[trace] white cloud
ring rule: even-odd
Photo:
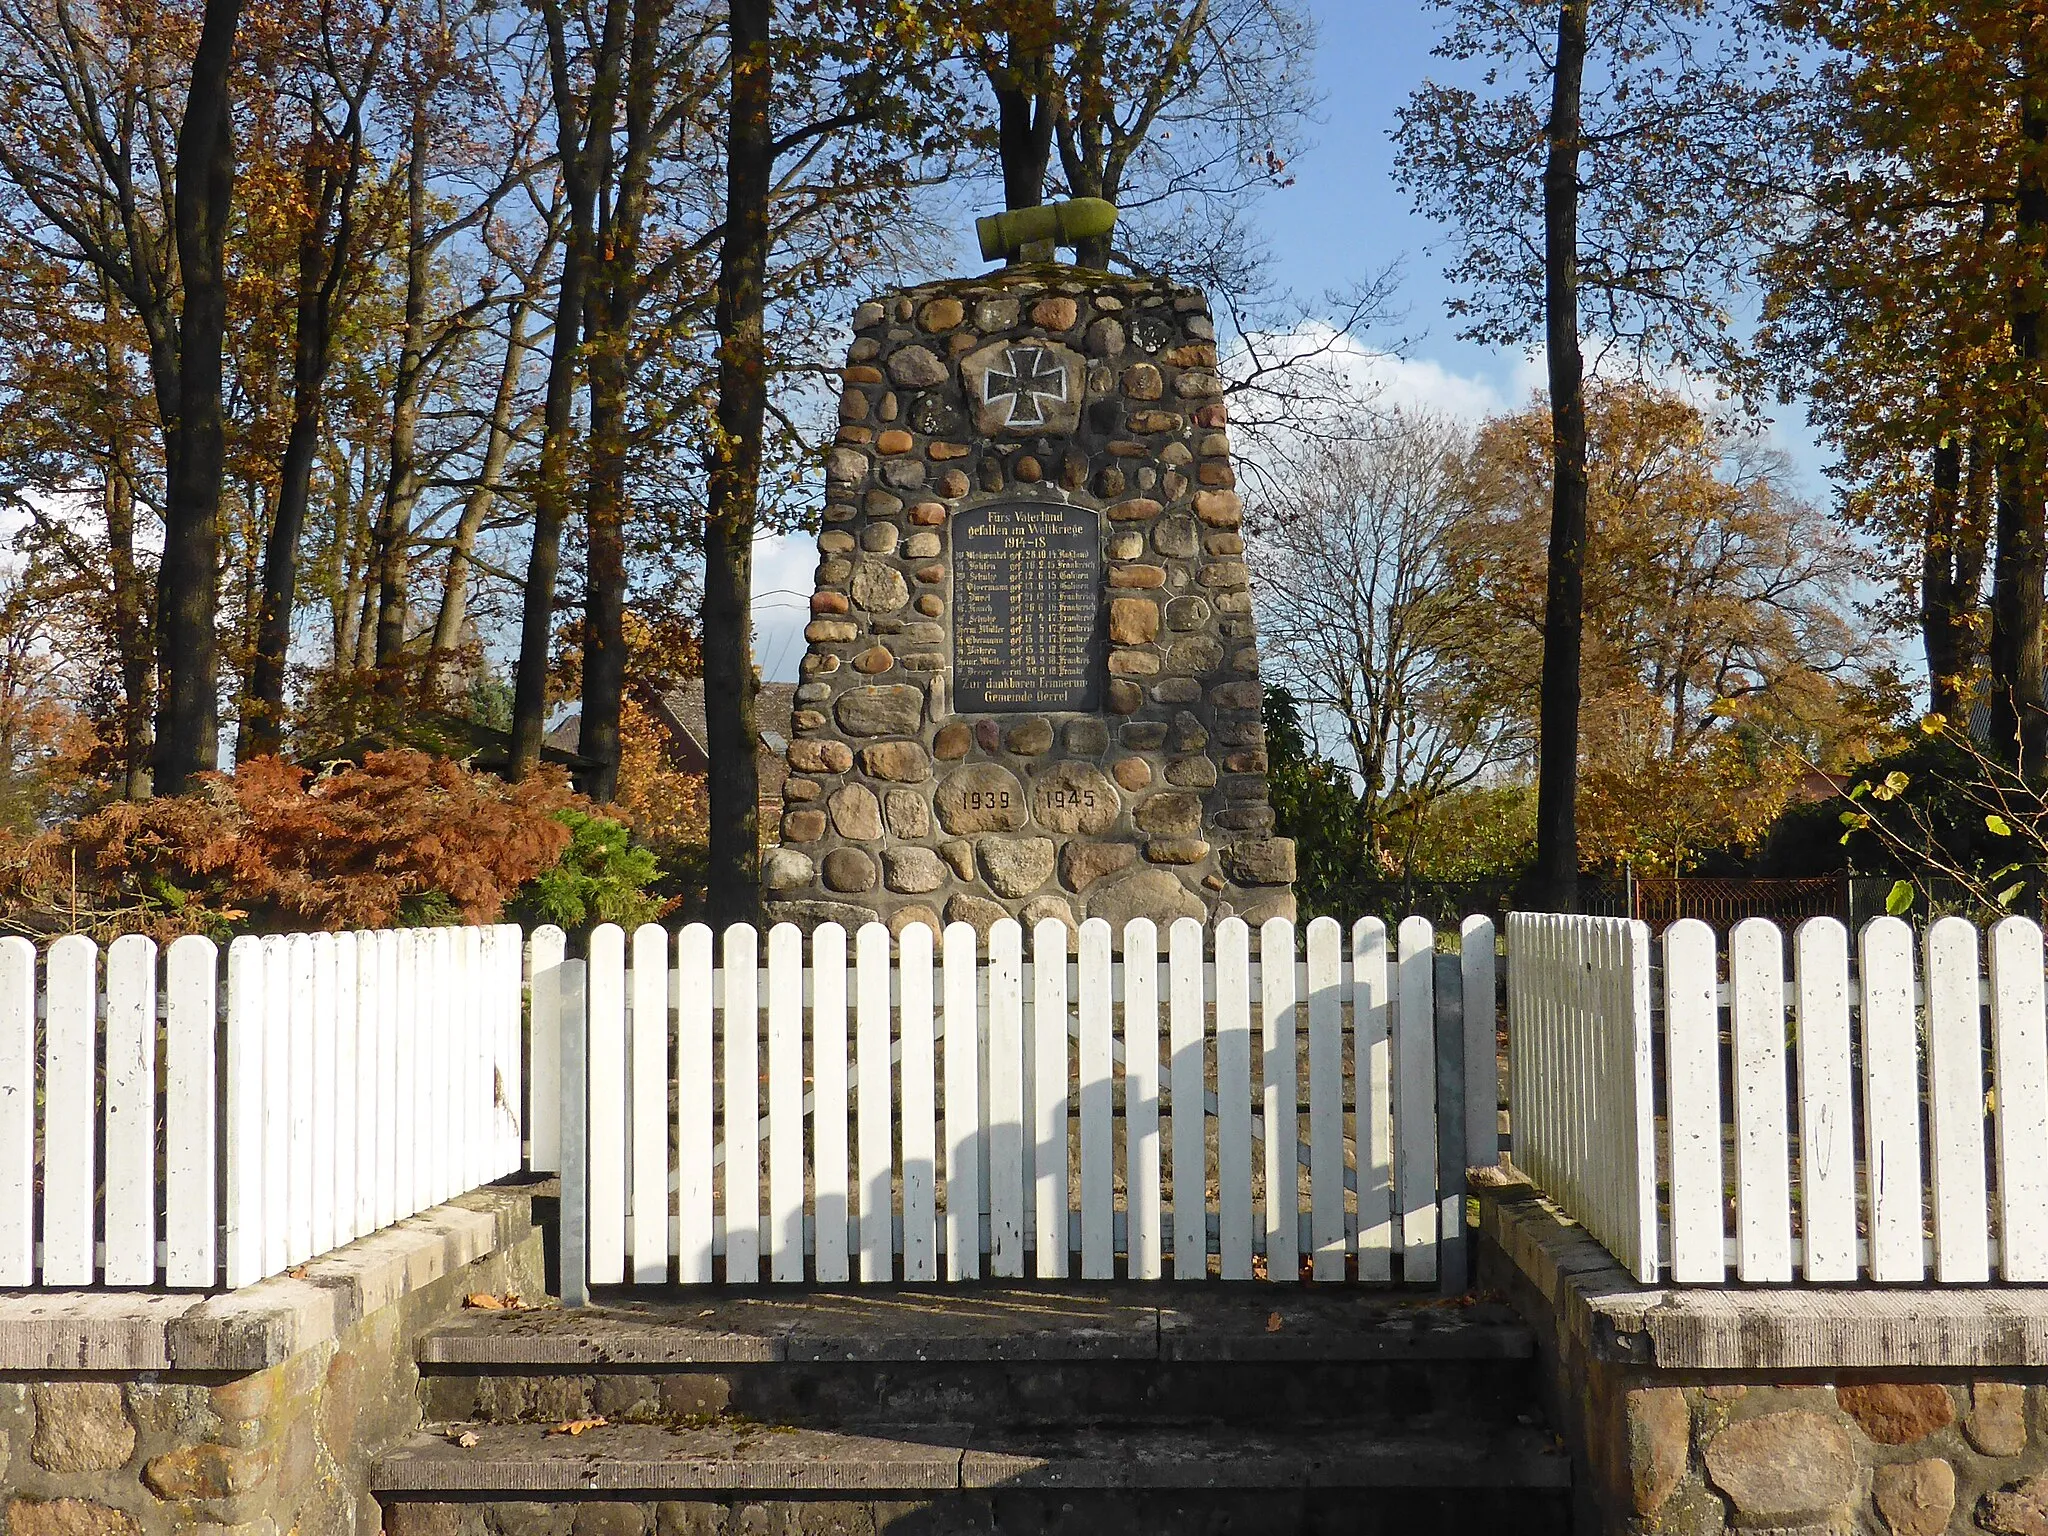
[[[1299,366],[1310,393],[1329,395],[1331,411],[1342,410],[1347,402],[1379,410],[1400,409],[1446,415],[1473,424],[1508,407],[1495,381],[1479,375],[1460,373],[1435,360],[1391,354],[1353,336],[1339,335],[1324,321],[1305,321],[1288,331],[1254,336],[1249,342],[1262,367],[1284,359]],[[1232,367],[1241,377],[1250,367],[1250,359],[1240,356]]]
[[[816,545],[814,535],[798,533],[760,536],[754,543],[753,616],[755,657],[765,681],[794,681],[807,646],[803,632],[809,618],[809,603],[815,584]]]

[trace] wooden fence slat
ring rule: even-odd
[[[678,1211],[676,1241],[679,1280],[685,1284],[706,1284],[714,1279],[714,1091],[716,1072],[714,1049],[714,935],[708,926],[695,922],[684,927],[676,937],[676,961],[679,983],[677,1002],[677,1127]]]
[[[447,1040],[446,1011],[438,1004],[445,984],[443,946],[435,929],[420,930],[414,956],[414,976],[410,1006],[418,1061],[413,1079],[418,1119],[413,1132],[413,1190],[408,1211],[417,1212],[431,1207],[439,1200],[440,1172],[447,1144],[446,1077]]]
[[[1215,950],[1219,1247],[1223,1280],[1254,1279],[1254,1231],[1251,1192],[1251,1118],[1252,1104],[1249,947],[1250,931],[1242,919],[1233,916],[1216,925]]]
[[[805,1273],[805,1184],[803,950],[801,930],[785,922],[770,929],[767,946],[767,1036],[769,1159],[768,1221],[770,1277],[775,1282],[801,1283]]]
[[[45,960],[44,1161],[41,1282],[48,1286],[90,1286],[94,1279],[94,1201],[98,1174],[94,1143],[98,972],[98,949],[89,938],[69,934],[51,943]]]
[[[560,977],[561,1015],[560,1116],[562,1165],[560,1177],[559,1252],[561,1299],[566,1308],[588,1304],[590,1275],[588,1229],[589,1200],[588,969],[586,960],[564,960]]]
[[[1079,1193],[1082,1279],[1108,1279],[1114,1276],[1115,1246],[1114,1211],[1114,1136],[1113,1113],[1114,1073],[1111,930],[1105,919],[1085,920],[1080,931],[1078,978]],[[1065,925],[1055,921],[1050,925],[1059,930],[1064,943]]]
[[[560,1123],[560,1037],[561,1021],[560,969],[566,950],[566,938],[561,928],[551,924],[535,928],[528,942],[529,1036],[528,1040],[530,1164],[535,1172],[556,1172],[561,1168]]]
[[[1942,1283],[1981,1283],[1991,1278],[1985,1164],[1983,1045],[1976,927],[1968,920],[1951,916],[1935,921],[1923,939],[1929,1076],[1931,1179],[1937,1280]]]
[[[1444,1294],[1463,1294],[1468,1284],[1466,1094],[1463,974],[1458,955],[1438,952],[1434,957],[1434,1035],[1437,1137],[1437,1202],[1439,1214],[1438,1290]]]
[[[1833,918],[1812,918],[1799,925],[1794,936],[1798,1074],[1800,1089],[1800,1191],[1804,1278],[1810,1282],[1852,1281],[1857,1277],[1855,1150],[1847,929]]]
[[[849,1119],[848,947],[846,930],[836,923],[821,924],[812,935],[813,1004],[812,1019],[813,1140],[816,1276],[821,1284],[843,1284],[850,1280],[852,1251]]]
[[[529,1076],[525,1064],[530,1058],[530,1048],[525,1045],[524,975],[525,967],[524,933],[515,922],[499,925],[501,981],[501,1036],[497,1090],[505,1126],[498,1177],[506,1177],[520,1172],[530,1127],[528,1102],[524,1095]]]
[[[395,1045],[393,1068],[393,1180],[390,1197],[390,1220],[401,1219],[418,1209],[415,1199],[419,1150],[423,1140],[420,1123],[422,1064],[425,1043],[418,1028],[417,985],[418,931],[406,930],[394,935],[391,978],[391,1030]]]
[[[783,922],[770,929],[767,946],[767,1035],[769,1170],[768,1217],[770,1280],[798,1284],[805,1276],[805,1180],[803,962],[801,930]]]
[[[450,1014],[443,1003],[447,986],[447,946],[439,929],[422,930],[416,954],[416,989],[412,1008],[421,1058],[414,1083],[421,1102],[421,1120],[415,1131],[415,1181],[414,1212],[429,1208],[440,1201],[444,1168],[450,1142],[448,1096]]]
[[[25,1287],[34,1283],[34,1205],[36,1072],[36,953],[32,943],[21,936],[0,937],[0,1287]]]
[[[446,1199],[485,1183],[494,1129],[488,1078],[489,1062],[487,1039],[489,990],[483,967],[482,928],[473,925],[459,928],[452,936],[457,956],[456,970],[461,1024],[458,1091],[463,1108],[460,1125],[463,1139],[457,1155],[451,1162],[451,1184]],[[665,1106],[662,1118],[665,1133]]]
[[[187,935],[174,940],[165,952],[165,1183],[166,1283],[173,1288],[209,1288],[217,1279],[216,1218],[217,948],[204,936]],[[5,1054],[6,958],[0,949],[0,1058]],[[4,1175],[7,1153],[0,1149],[0,1175]],[[0,1123],[4,1123],[5,1103],[0,1101]],[[0,1237],[0,1255],[6,1251],[5,1237]]]
[[[992,927],[988,943],[987,988],[988,992],[986,1126],[986,1159],[991,1236],[989,1274],[996,1278],[1021,1278],[1024,1274],[1024,1252],[1028,1206],[1033,1194],[1027,1186],[1027,1141],[1034,1127],[1027,1119],[1021,928],[1013,922],[999,922]]]
[[[362,1209],[373,1169],[366,1175],[363,1164],[374,1156],[374,1032],[364,1028],[362,987],[364,959],[375,960],[368,937],[352,931],[335,935],[336,1043],[337,1084],[335,1178],[336,1235],[343,1242],[352,1241],[373,1231],[367,1210]]]
[[[477,1120],[470,1068],[473,1054],[475,991],[468,968],[469,953],[464,930],[446,926],[438,931],[441,982],[436,995],[441,998],[447,1046],[443,1061],[445,1102],[452,1109],[442,1117],[444,1140],[437,1204],[447,1201],[466,1186],[467,1162]]]
[[[1690,919],[1672,925],[1664,934],[1667,1089],[1670,1153],[1672,1278],[1679,1283],[1721,1283],[1725,1276],[1721,1086],[1715,936],[1707,924]]]
[[[1159,985],[1157,927],[1150,919],[1136,919],[1126,926],[1124,938],[1126,971],[1122,1023],[1125,1070],[1125,1157],[1127,1196],[1127,1268],[1130,1278],[1152,1280],[1162,1276]]]
[[[588,940],[586,987],[588,1044],[587,1094],[589,1280],[592,1285],[618,1284],[626,1281],[626,1199],[628,1187],[628,1127],[630,1116],[627,1075],[625,935],[619,924],[605,923],[593,929]]]
[[[1343,999],[1342,984],[1343,932],[1335,918],[1318,917],[1307,928],[1309,1121],[1312,1275],[1318,1281],[1343,1281],[1347,1263],[1344,1138]]]
[[[1785,1053],[1786,1029],[1782,937],[1776,925],[1758,917],[1737,924],[1731,934],[1732,1002],[1736,1136],[1738,1275],[1747,1283],[1789,1283],[1793,1274],[1790,1182],[1790,1150]]]
[[[374,1227],[381,1228],[398,1220],[399,1163],[398,1152],[405,1102],[400,1094],[400,1057],[411,1053],[400,1044],[400,1002],[398,994],[399,935],[388,930],[377,933],[375,946],[378,1055],[377,1082],[377,1130]]]
[[[1864,1034],[1864,1094],[1865,1152],[1871,1280],[1920,1282],[1924,1277],[1919,1116],[1919,1073],[1911,928],[1900,919],[1883,916],[1866,925],[1861,936],[1862,1019]]]
[[[470,1152],[477,1128],[472,1075],[474,982],[470,969],[466,930],[447,927],[436,930],[439,980],[434,993],[443,1023],[445,1047],[440,1059],[444,1111],[439,1121],[444,1135],[435,1203],[445,1202],[466,1184]]]
[[[857,1014],[855,1047],[858,1175],[860,1183],[859,1225],[861,1257],[859,1278],[866,1282],[886,1282],[893,1278],[894,1226],[893,1101],[891,989],[891,942],[887,927],[877,922],[862,925],[855,938]]]
[[[292,1264],[288,1221],[292,1086],[292,971],[289,942],[285,936],[275,935],[264,937],[263,993],[259,1023],[264,1043],[259,1059],[263,1070],[262,1128],[260,1161],[263,1171],[263,1250],[259,1276],[281,1273]]]
[[[1439,1220],[1436,1190],[1435,1058],[1434,1043],[1434,929],[1427,919],[1409,916],[1398,927],[1398,999],[1393,1057],[1397,1096],[1394,1113],[1395,1151],[1395,1193],[1405,1280],[1412,1282],[1436,1280]]]
[[[669,1206],[669,945],[666,931],[656,923],[639,925],[631,936],[630,1134],[632,1278],[638,1284],[664,1284],[668,1278]]]
[[[156,1179],[157,945],[146,936],[130,934],[115,938],[106,951],[106,1010],[104,1028],[104,1282],[111,1286],[147,1286],[156,1282]]]
[[[337,1091],[340,1077],[337,979],[338,970],[333,933],[321,933],[311,936],[313,1045],[312,1070],[312,1151],[309,1187],[310,1237],[308,1256],[331,1251],[336,1243],[336,1158],[339,1123]]]
[[[324,1039],[316,1015],[316,950],[313,934],[299,933],[287,937],[289,1032],[285,1043],[289,1058],[289,1115],[286,1146],[288,1169],[286,1197],[287,1260],[290,1265],[302,1264],[314,1254],[316,1149],[314,1145],[317,1099],[327,1098],[320,1076],[323,1043],[331,1047],[331,1032]],[[439,1100],[444,1121],[447,1114],[446,1097]]]
[[[1069,1266],[1070,1154],[1070,1003],[1067,986],[1068,926],[1050,918],[1039,923],[1032,933],[1034,974],[1032,1003],[1029,1095],[1031,1110],[1030,1164],[1034,1196],[1032,1230],[1038,1279],[1066,1278]]]
[[[944,1136],[946,1148],[946,1278],[951,1281],[979,1278],[981,1271],[980,1213],[982,1205],[981,1033],[978,1008],[977,935],[971,925],[950,923],[943,933],[944,1002]]]
[[[252,1283],[262,1275],[265,1238],[263,1227],[263,1107],[266,1073],[263,1053],[266,1042],[261,1020],[266,992],[266,941],[253,935],[235,938],[229,946],[223,1155],[225,1183],[223,1204],[225,1281],[231,1289]]]
[[[1462,1019],[1464,1034],[1465,1110],[1465,1163],[1471,1167],[1492,1167],[1499,1162],[1499,1110],[1501,1101],[1498,1062],[1496,996],[1496,927],[1489,916],[1467,916],[1461,927],[1460,967],[1462,984]]]
[[[379,1147],[383,1133],[383,1036],[379,1027],[383,1005],[377,996],[377,933],[358,928],[354,945],[356,960],[356,1161],[356,1206],[352,1220],[358,1238],[377,1230],[377,1180],[379,1176]]]
[[[1276,1282],[1296,1280],[1299,1271],[1298,1072],[1299,1037],[1296,1016],[1295,933],[1292,921],[1275,917],[1262,924],[1259,935],[1261,970],[1261,1076],[1263,1105],[1265,1194],[1265,1246],[1268,1279]]]
[[[1393,1187],[1392,1182],[1391,1011],[1385,925],[1379,918],[1363,918],[1353,925],[1354,1090],[1356,1095],[1357,1241],[1360,1280],[1385,1281],[1391,1277]]]
[[[2048,1011],[2044,1011],[2044,955],[2041,929],[2030,920],[2010,916],[1992,927],[1989,956],[1996,1120],[1997,1186],[2001,1277],[2010,1284],[2048,1281]]]
[[[1631,1045],[1631,1089],[1627,1109],[1633,1110],[1631,1145],[1634,1191],[1631,1212],[1635,1251],[1630,1265],[1632,1274],[1643,1284],[1655,1284],[1660,1274],[1658,1159],[1655,1117],[1655,1054],[1650,932],[1646,923],[1631,919],[1624,927],[1628,972]]]
[[[900,989],[902,1227],[903,1231],[903,1278],[909,1282],[930,1282],[938,1279],[936,1199],[936,1048],[933,981],[932,929],[921,923],[909,923],[898,940]]]
[[[1174,1278],[1194,1281],[1207,1277],[1207,1190],[1208,1178],[1205,1051],[1206,1017],[1203,926],[1197,918],[1180,918],[1169,929],[1170,970],[1171,1140]]]
[[[723,1186],[726,1233],[726,1281],[738,1284],[757,1283],[760,1269],[759,1054],[758,939],[753,927],[733,923],[723,933],[722,996],[719,1000],[724,1043],[724,1112],[722,1122],[725,1150]]]

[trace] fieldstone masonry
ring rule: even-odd
[[[541,1294],[543,1258],[530,1187],[482,1190],[272,1280],[222,1297],[107,1293],[17,1292],[0,1318],[0,1536],[372,1536],[382,1518],[369,1489],[376,1459],[417,1431],[422,1417],[414,1342],[476,1292]]]
[[[781,844],[763,863],[770,918],[803,923],[968,921],[984,934],[997,919],[1107,920],[1292,916],[1293,845],[1272,835],[1255,629],[1213,325],[1202,295],[1154,281],[1043,264],[907,290],[859,307],[831,454],[817,580],[791,736]]]
[[[1516,1305],[1537,1333],[1546,1408],[1576,1461],[1577,1532],[1605,1536],[2048,1536],[2048,1355],[2039,1347],[2048,1319],[2038,1291],[1947,1287],[1910,1291],[1787,1289],[1682,1291],[1639,1286],[1588,1236],[1524,1184],[1496,1183],[1480,1187],[1480,1282]]]

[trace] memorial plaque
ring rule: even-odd
[[[1029,502],[990,505],[958,513],[953,520],[954,631],[954,708],[963,713],[1082,712],[1100,709],[1102,667],[1098,642],[1102,586],[1099,517],[1089,510],[1053,503]]]

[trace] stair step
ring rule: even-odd
[[[1552,1437],[1528,1427],[1388,1438],[1351,1426],[1327,1426],[1312,1433],[1260,1434],[1220,1425],[1071,1430],[1061,1433],[984,1431],[962,1434],[955,1426],[874,1426],[855,1432],[722,1422],[710,1425],[606,1425],[572,1437],[541,1426],[444,1426],[422,1433],[380,1463],[374,1491],[390,1500],[614,1500],[635,1495],[721,1497],[852,1495],[866,1499],[991,1490],[1294,1490],[1298,1489],[1561,1490],[1570,1486],[1569,1462]],[[465,1449],[453,1436],[467,1432],[477,1443]]]
[[[1105,1293],[896,1290],[674,1299],[601,1309],[472,1314],[425,1337],[419,1350],[428,1418],[514,1424],[592,1417],[647,1422],[729,1414],[782,1425],[834,1428],[935,1419],[959,1425],[1013,1427],[1081,1422],[1171,1423],[1202,1417],[1269,1429],[1349,1418],[1416,1430],[1461,1420],[1511,1425],[1533,1399],[1531,1334],[1500,1307],[1452,1307],[1261,1286],[1235,1292],[1187,1289]]]
[[[731,1294],[629,1301],[585,1309],[471,1313],[433,1331],[420,1342],[422,1368],[654,1370],[664,1367],[776,1363],[1094,1361],[1234,1362],[1526,1360],[1534,1356],[1534,1337],[1504,1303],[1419,1301],[1375,1293],[1317,1291],[1265,1285],[1223,1286],[1104,1286],[1094,1292],[876,1287],[852,1291]]]

